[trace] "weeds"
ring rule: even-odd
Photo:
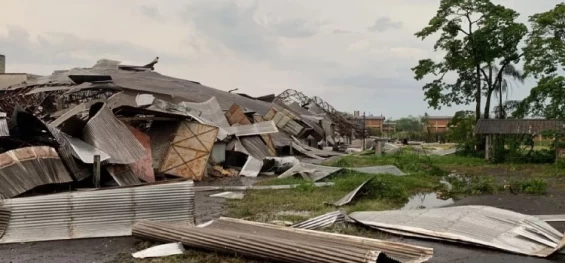
[[[542,195],[547,193],[547,184],[546,180],[540,179],[534,179],[536,178],[522,181],[515,181],[511,183],[511,186],[514,191],[531,194]]]

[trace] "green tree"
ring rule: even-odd
[[[442,60],[437,62],[430,59],[420,60],[418,65],[412,69],[415,74],[416,81],[429,77],[436,78],[424,85],[425,97],[430,107],[440,109],[443,104],[447,106],[476,103],[475,117],[477,121],[481,116],[481,99],[484,93],[486,97],[484,115],[485,119],[489,117],[491,96],[502,80],[502,76],[505,69],[509,64],[519,62],[520,57],[518,45],[527,32],[525,24],[514,22],[519,14],[513,10],[500,5],[495,5],[489,0],[441,0],[437,13],[429,22],[427,26],[415,34],[419,38],[424,39],[436,33],[442,32],[434,47],[434,51],[444,51],[445,55]],[[446,79],[447,74],[457,74],[457,80],[450,83]],[[494,65],[500,65],[498,71],[494,70]],[[482,68],[487,65],[487,70]]]
[[[512,64],[508,64],[502,72],[498,66],[491,66],[495,72],[501,71],[502,73],[502,77],[501,81],[496,82],[493,92],[495,96],[499,101],[498,105],[494,109],[497,117],[503,119],[507,117],[506,105],[503,101],[505,95],[508,99],[508,95],[513,83],[517,83],[523,84],[525,80],[525,77],[522,71],[518,69]],[[487,111],[489,107],[485,107],[485,114]]]
[[[563,70],[565,63],[565,4],[562,3],[555,6],[555,8],[546,12],[531,16],[529,20],[530,21],[532,30],[528,35],[524,49],[525,57],[524,70],[526,75],[534,77],[538,79],[537,85],[531,89],[529,96],[524,99],[518,113],[522,115],[528,114],[548,118],[565,118],[565,77],[559,75],[558,71]]]
[[[476,155],[475,147],[476,143],[476,137],[474,136],[474,132],[475,120],[473,111],[460,111],[455,113],[454,117],[450,123],[450,127],[447,133],[448,140],[456,142],[458,151],[462,154],[469,155]]]
[[[423,127],[422,123],[418,117],[410,116],[402,118],[401,118],[395,121],[396,123],[396,128],[398,131],[417,132],[422,132],[424,128]]]

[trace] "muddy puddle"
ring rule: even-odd
[[[400,210],[412,210],[419,209],[436,208],[446,206],[454,203],[454,200],[450,198],[445,200],[438,198],[437,194],[432,192],[433,193],[422,193],[414,195],[410,197],[408,202]]]

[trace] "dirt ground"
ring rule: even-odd
[[[131,237],[124,238],[107,238],[15,244],[0,245],[0,262],[21,263],[41,262],[48,263],[64,263],[87,262],[96,263],[119,262],[119,257],[136,251],[136,239]],[[467,245],[463,245],[392,236],[390,240],[434,248],[434,257],[431,262],[483,262],[496,263],[500,262],[527,263],[565,262],[565,255],[558,255],[548,259],[544,259],[511,254],[488,249],[478,248]],[[507,209],[526,214],[565,214],[565,190],[551,190],[546,196],[515,195],[510,193],[468,197],[454,203],[453,206],[468,205],[487,205]],[[196,197],[197,224],[219,217],[225,209],[225,201],[220,198],[211,198],[207,196],[218,192],[197,192]],[[221,181],[221,185],[237,185],[253,183],[235,178]],[[561,231],[565,231],[565,223],[551,224]]]

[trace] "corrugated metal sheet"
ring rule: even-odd
[[[81,160],[83,163],[92,164],[94,163],[94,155],[100,155],[100,162],[110,159],[109,155],[87,143],[79,139],[70,136],[63,133],[61,134],[69,143],[73,150],[73,156]]]
[[[228,127],[230,126],[227,120],[224,115],[224,114],[220,105],[215,97],[212,97],[206,101],[200,103],[184,102],[181,103],[183,106],[200,111],[202,113],[201,117],[208,120],[213,122],[219,127]]]
[[[0,112],[0,136],[10,136],[6,113],[4,112]]]
[[[196,227],[180,227],[170,224],[145,221],[136,224],[133,229],[134,236],[141,238],[169,242],[181,242],[186,246],[194,248],[216,251],[223,253],[240,255],[279,262],[298,263],[325,263],[376,262],[382,252],[365,248],[361,248],[350,245],[346,242],[341,242],[339,247],[334,243],[318,240],[314,242],[305,234],[279,232],[268,228],[260,229],[263,234],[257,233],[259,226],[253,226],[247,231],[242,231],[239,224],[230,229],[223,228],[219,229],[216,222],[204,228]]]
[[[195,122],[182,121],[179,125],[174,138],[160,167],[160,172],[195,180],[202,180],[206,169],[208,159],[210,155],[218,132],[218,128]]]
[[[267,121],[265,122],[257,123],[246,125],[241,125],[233,126],[225,128],[227,132],[236,136],[243,136],[260,135],[280,132],[272,121]]]
[[[420,210],[414,210],[371,212],[353,212],[349,217],[362,224],[381,230],[403,235],[442,240],[485,246],[515,253],[541,257],[546,257],[565,247],[565,238],[563,234],[534,216],[526,215],[492,207],[482,206],[461,206],[454,207]]]
[[[145,157],[134,163],[129,165],[133,173],[140,179],[146,182],[150,183],[155,182],[154,170],[152,164],[152,160],[151,141],[149,136],[131,126],[126,124],[128,128],[134,136],[143,146],[146,152]]]
[[[243,137],[239,138],[240,142],[249,153],[252,156],[257,159],[262,160],[266,158],[267,157],[273,156],[269,151],[266,145],[260,136],[246,136],[248,137]]]
[[[302,184],[294,184],[290,185],[271,185],[263,186],[259,185],[243,186],[199,186],[195,187],[195,191],[199,192],[202,191],[234,191],[257,190],[275,190],[290,189],[302,186]],[[316,187],[330,187],[336,185],[332,182],[322,182],[320,183],[314,183],[313,186]]]
[[[374,176],[364,182],[352,191],[350,192],[339,200],[333,203],[333,205],[339,207],[347,204],[351,202],[357,195],[360,190],[361,192],[361,189],[375,178]]]
[[[112,165],[108,165],[106,168],[109,173],[116,182],[121,186],[130,186],[139,185],[142,183],[141,182],[133,171],[129,165],[113,164]]]
[[[336,223],[341,223],[345,222],[345,215],[344,211],[333,211],[317,217],[312,218],[292,226],[290,226],[294,228],[309,229],[313,230],[332,226]]]
[[[263,162],[260,160],[256,159],[251,156],[249,156],[240,173],[240,176],[253,177],[257,177],[260,172],[262,167],[263,167]]]
[[[4,234],[6,229],[7,229],[11,214],[11,212],[9,209],[5,208],[0,208],[0,237],[1,239]]]
[[[230,125],[251,125],[252,123],[247,117],[241,108],[241,107],[235,104],[225,113],[225,117],[227,118]],[[261,137],[265,143],[270,156],[276,156],[277,152],[276,153],[276,148],[272,138],[269,134],[261,134]],[[263,122],[263,117],[255,115],[256,122],[259,123]],[[243,133],[240,133],[236,136],[243,136]],[[242,129],[241,127],[237,129]],[[272,127],[269,129],[273,129]],[[236,132],[234,131],[232,134]],[[275,128],[276,130],[276,125]]]
[[[284,239],[291,243],[299,242],[304,247],[310,247],[311,244],[322,248],[315,253],[309,255],[324,254],[327,250],[329,256],[336,249],[344,248],[333,257],[338,263],[343,259],[340,254],[348,254],[349,248],[353,247],[363,249],[382,252],[394,260],[401,262],[424,262],[430,259],[433,254],[433,249],[429,248],[410,245],[402,243],[385,241],[381,240],[340,234],[287,227],[275,225],[222,217],[207,225],[205,228],[209,228],[228,231],[235,230],[247,233],[252,233],[258,236],[269,238],[279,238]],[[379,256],[377,261],[366,261],[371,262],[393,262],[389,259]],[[267,249],[272,248],[267,241],[263,247]],[[344,261],[347,262],[366,262],[364,261]],[[297,252],[303,252],[300,248]]]
[[[12,213],[8,227],[0,243],[31,242],[40,241],[85,238],[123,236],[130,236],[132,225],[141,220],[148,220],[174,222],[182,222],[188,224],[194,223],[194,192],[192,180],[183,182],[159,184],[135,187],[118,188],[103,190],[64,193],[12,199],[0,200],[0,208],[10,209]]]
[[[0,198],[10,198],[16,196],[41,185],[72,182],[73,180],[71,176],[65,167],[54,148],[46,146],[29,147],[16,149],[0,154]]]
[[[175,136],[175,132],[179,126],[180,121],[153,121],[151,126],[147,133],[151,140],[151,148],[152,152],[153,168],[158,170],[159,169],[164,158],[171,143]]]
[[[565,122],[558,120],[530,119],[480,119],[477,123],[475,129],[475,134],[540,134],[545,131],[561,131],[565,129]]]
[[[112,157],[107,162],[115,164],[130,164],[144,158],[146,153],[144,148],[138,140],[133,135],[125,125],[115,117],[111,110],[104,104],[102,104],[97,112],[89,120],[83,130],[83,137],[86,142],[103,151]],[[100,104],[96,104],[92,107],[96,107]]]

